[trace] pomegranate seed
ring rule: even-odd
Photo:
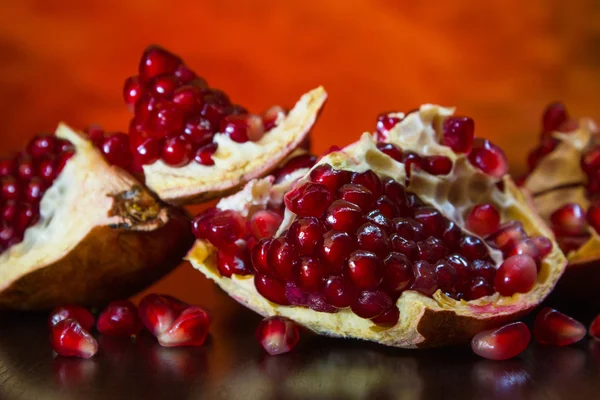
[[[451,148],[455,153],[470,153],[474,139],[474,122],[470,117],[454,116],[455,117],[450,117],[444,121],[443,128],[443,144]]]
[[[4,159],[0,160],[0,177],[11,176],[16,173],[16,165],[15,160],[11,158],[12,159]]]
[[[327,302],[335,307],[342,308],[350,307],[356,300],[358,295],[358,291],[352,282],[340,276],[330,276],[324,280],[323,293]]]
[[[515,255],[505,259],[498,269],[496,275],[494,283],[495,288],[502,296],[510,296],[516,293],[527,293],[534,286],[537,276],[537,269],[534,259],[527,255]]]
[[[262,120],[259,116],[252,114],[245,114],[243,115],[230,115],[226,117],[221,121],[220,130],[223,133],[229,136],[234,142],[243,143],[249,141],[249,140],[255,142],[261,139],[265,132]]]
[[[328,272],[326,267],[317,258],[311,257],[302,257],[296,261],[296,279],[300,286],[308,290],[319,290],[321,287],[324,279]]]
[[[220,275],[226,277],[231,277],[232,274],[241,275],[248,275],[252,273],[252,268],[250,264],[250,255],[249,250],[245,247],[241,247],[234,244],[220,248],[217,255],[217,265]]]
[[[390,251],[391,245],[388,235],[383,228],[371,223],[366,223],[359,228],[356,233],[357,242],[360,249],[372,252],[380,256],[386,255]]]
[[[434,237],[429,237],[424,241],[417,243],[419,255],[419,259],[428,261],[432,263],[448,255],[448,250],[444,244],[438,239]]]
[[[31,203],[39,203],[41,200],[46,188],[46,184],[42,179],[37,177],[33,177],[29,182],[27,182],[24,188],[24,192],[23,196],[25,200]]]
[[[440,261],[434,265],[437,283],[440,289],[446,293],[455,293],[457,290],[456,286],[458,282],[458,277],[457,273],[451,264],[444,261]]]
[[[384,266],[381,260],[372,252],[361,250],[353,251],[347,260],[346,271],[348,277],[349,277],[359,290],[371,290],[377,288],[382,280]]]
[[[419,241],[425,239],[425,229],[422,223],[411,218],[397,218],[393,220],[395,228],[397,234],[406,239],[409,240]]]
[[[19,242],[18,237],[18,230],[12,225],[6,221],[0,221],[0,243],[4,248],[9,247],[16,242]]]
[[[373,290],[375,291],[366,290],[359,294],[356,302],[351,307],[352,311],[361,318],[374,318],[380,315],[393,306],[393,302],[388,294],[381,290]]]
[[[286,297],[285,290],[285,285],[281,282],[275,279],[261,273],[257,273],[254,278],[254,283],[257,290],[260,294],[268,300],[277,304],[284,305],[288,305],[290,304]]]
[[[36,137],[30,141],[27,147],[27,153],[31,155],[33,158],[38,159],[44,156],[54,153],[56,148],[56,137],[51,135],[41,135]]]
[[[582,154],[580,162],[581,162],[581,168],[589,175],[594,174],[600,167],[600,147],[595,147],[586,151]]]
[[[143,86],[140,82],[138,76],[133,76],[128,78],[125,82],[123,90],[123,97],[126,104],[133,110],[133,107],[141,97],[143,90]]]
[[[276,178],[274,183],[279,183],[287,179],[289,175],[300,169],[311,168],[315,164],[317,160],[316,156],[309,154],[301,154],[301,155],[294,157],[290,159],[278,170],[274,174]]]
[[[475,300],[487,296],[494,294],[494,289],[488,282],[485,278],[481,277],[475,277],[471,283],[465,294],[467,300]]]
[[[200,88],[206,88],[208,87],[206,83],[203,78],[197,77],[196,74],[184,65],[180,64],[175,71],[174,74],[182,84],[194,83],[194,85]]]
[[[392,296],[397,297],[412,284],[413,278],[412,264],[405,255],[397,252],[391,252],[384,261],[385,269],[383,275],[383,286]]]
[[[296,248],[303,254],[310,255],[314,253],[316,249],[320,247],[324,230],[323,226],[317,218],[311,217],[307,217],[296,220],[290,227],[288,234],[288,240],[293,243]]]
[[[273,240],[265,238],[261,240],[256,244],[252,250],[251,258],[253,267],[257,272],[265,274],[272,273],[269,267],[268,254],[269,248]]]
[[[116,133],[105,138],[101,146],[101,150],[106,160],[111,164],[126,169],[130,166],[131,158],[129,139],[129,136],[123,133]]]
[[[184,114],[182,109],[177,104],[169,102],[162,102],[156,104],[149,116],[149,123],[160,136],[172,135],[176,135],[181,132],[184,126]]]
[[[464,235],[459,242],[459,253],[470,261],[486,258],[488,256],[488,252],[486,247],[484,243],[478,238],[470,235]]]
[[[297,306],[309,307],[309,297],[310,293],[300,287],[294,282],[287,282],[285,286],[285,295],[290,304]]]
[[[17,160],[17,176],[23,180],[30,180],[34,176],[35,170],[32,158],[28,155],[22,153]]]
[[[596,232],[600,232],[600,203],[597,203],[590,206],[587,212],[587,221],[592,227]]]
[[[581,206],[575,203],[567,203],[552,213],[550,217],[550,221],[552,225],[552,228],[557,235],[574,236],[582,235],[586,233],[586,220],[585,213],[581,207]]]
[[[194,116],[186,120],[183,130],[184,135],[188,140],[191,143],[196,147],[199,146],[203,146],[212,142],[215,132],[209,120],[199,116]]]
[[[383,183],[383,190],[385,195],[389,198],[399,207],[404,209],[407,206],[405,188],[399,183],[392,179],[386,179]]]
[[[284,237],[279,237],[273,241],[269,248],[268,261],[270,268],[276,276],[287,281],[293,280],[293,265],[296,260],[298,255],[293,245],[286,241]]]
[[[161,140],[157,139],[158,138],[148,137],[150,138],[140,139],[139,143],[135,145],[132,143],[132,150],[133,150],[135,159],[142,165],[148,165],[153,163],[160,159],[162,144]],[[134,137],[132,134],[131,139],[133,142]]]
[[[534,336],[538,342],[546,345],[565,346],[575,343],[583,339],[586,334],[586,329],[584,325],[570,317],[552,308],[544,307],[538,314],[534,322],[533,332]]]
[[[38,167],[37,175],[41,178],[48,183],[53,182],[57,175],[56,162],[53,157],[48,157],[41,160]]]
[[[390,157],[396,161],[401,162],[402,162],[403,153],[401,149],[396,145],[392,143],[379,142],[375,145],[379,150]]]
[[[18,204],[15,200],[5,200],[0,210],[0,219],[4,221],[10,222],[14,220],[17,212],[17,208]]]
[[[540,259],[542,259],[546,257],[552,250],[553,246],[552,242],[547,237],[541,236],[537,236],[532,238],[531,239],[538,250]]]
[[[162,75],[172,75],[182,63],[181,59],[173,54],[157,46],[149,46],[144,52],[140,61],[139,68],[139,75],[142,82],[147,83],[152,79]]]
[[[18,210],[14,226],[17,232],[21,234],[29,227],[33,225],[38,221],[39,217],[39,205],[26,204],[21,205],[20,209]]]
[[[375,207],[384,215],[389,218],[393,218],[398,216],[398,209],[396,205],[386,196],[384,195],[379,197],[376,201]]]
[[[493,205],[485,203],[487,204],[479,204],[473,207],[466,218],[466,228],[480,236],[486,236],[495,232],[499,229],[500,221],[500,215],[497,209]]]
[[[523,227],[521,222],[517,221],[510,221],[501,225],[496,232],[489,236],[488,236],[486,240],[490,245],[503,251],[505,251],[515,242],[519,240],[528,237]]]
[[[164,162],[169,165],[178,168],[187,165],[191,160],[194,154],[192,145],[184,134],[179,136],[176,136],[167,138],[164,143],[161,154],[161,157]]]
[[[351,173],[349,171],[333,169],[330,165],[326,164],[322,164],[315,167],[310,173],[310,180],[315,183],[319,183],[325,186],[334,194],[342,185],[349,183],[351,177]]]
[[[531,238],[524,238],[514,243],[510,250],[506,252],[505,256],[510,256],[520,254],[524,254],[529,256],[534,259],[534,260],[538,266],[542,258],[540,252],[534,242]]]
[[[495,178],[500,178],[508,172],[508,162],[504,153],[498,146],[485,139],[477,138],[473,143],[473,147],[468,156],[470,163],[481,170],[485,173]]]
[[[365,187],[372,193],[374,197],[378,197],[382,194],[383,186],[381,181],[377,175],[371,170],[367,170],[367,171],[359,173],[357,172],[353,173],[351,179],[351,183],[361,185]]]
[[[51,328],[61,321],[67,319],[71,319],[77,321],[81,326],[81,327],[87,331],[91,330],[94,325],[94,317],[86,308],[72,304],[67,304],[54,308],[50,314],[48,322],[48,326]]]
[[[387,232],[394,232],[394,227],[391,221],[384,215],[378,210],[374,210],[370,212],[365,216],[366,221],[370,222],[378,226],[383,229]]]
[[[51,344],[54,351],[61,356],[72,356],[86,358],[90,358],[98,352],[98,343],[77,321],[67,318],[55,324],[51,329]]]
[[[429,262],[422,260],[418,260],[413,265],[413,269],[414,281],[410,289],[416,290],[422,293],[427,296],[432,296],[438,288],[438,287],[434,268]]]
[[[376,317],[372,318],[372,322],[380,326],[387,327],[391,327],[395,326],[398,322],[400,314],[399,310],[396,306],[392,306],[391,308],[383,313]]]
[[[298,326],[292,321],[282,317],[270,317],[264,319],[259,325],[256,332],[257,340],[266,352],[271,355],[277,355],[289,352],[296,346],[300,338]]]
[[[416,209],[414,215],[414,219],[420,223],[421,223],[424,229],[425,236],[433,236],[438,237],[443,234],[443,230],[445,226],[445,219],[438,210],[432,207],[421,207]]]
[[[210,318],[204,309],[196,306],[190,306],[182,311],[174,321],[172,325],[164,332],[157,337],[160,345],[166,347],[199,346],[203,344],[208,334],[210,323]]]
[[[338,309],[330,304],[325,300],[324,296],[318,293],[312,293],[308,295],[308,307],[315,311],[321,312],[332,313],[337,313]]]
[[[442,242],[451,250],[458,249],[461,237],[462,237],[462,230],[452,221],[446,219],[444,230],[441,236]]]
[[[324,217],[326,224],[331,228],[335,230],[342,231],[350,233],[354,233],[364,221],[363,213],[359,207],[345,200],[336,200],[329,206],[325,212]]]
[[[412,208],[422,206],[425,204],[413,193],[406,193],[406,202],[407,206]]]
[[[131,301],[125,300],[118,300],[110,303],[102,312],[99,316],[96,326],[98,332],[109,336],[122,337],[135,336],[139,334],[143,327],[141,322],[138,316],[137,309]]]
[[[600,315],[598,315],[592,322],[589,328],[589,333],[591,337],[597,340],[600,340]]]
[[[329,264],[335,271],[341,271],[343,264],[355,247],[355,241],[348,233],[336,231],[333,230],[326,233],[323,237],[323,241],[320,253],[321,258]]]
[[[207,210],[195,217],[192,223],[192,228],[193,232],[198,239],[205,239],[209,241],[218,248],[233,243],[244,236],[246,232],[246,222],[242,215],[233,210],[221,210],[214,208]]]
[[[155,95],[160,98],[166,98],[171,97],[175,89],[179,84],[177,80],[174,76],[161,76],[154,78],[150,85],[150,91]]]
[[[138,306],[138,315],[141,322],[153,335],[157,337],[168,330],[173,324],[177,316],[185,307],[182,302],[170,296],[154,294],[147,294],[140,302]]]
[[[543,113],[542,126],[544,133],[550,133],[558,129],[562,124],[566,122],[569,118],[566,108],[563,103],[559,102],[555,102],[548,105]]]
[[[529,330],[525,324],[521,322],[516,322],[501,327],[480,332],[473,337],[471,344],[473,351],[478,355],[485,358],[495,360],[505,360],[516,356],[525,350],[529,343],[531,336]]]
[[[446,175],[450,173],[453,166],[453,162],[448,157],[442,156],[428,156],[423,159],[423,169],[427,172],[433,175]]]
[[[383,113],[378,116],[376,127],[376,136],[378,141],[383,141],[389,139],[389,131],[398,123],[403,119],[397,116],[391,116],[390,113]]]
[[[361,185],[351,184],[345,184],[339,189],[338,194],[340,198],[356,205],[362,210],[371,210],[374,206],[374,197],[370,191],[365,187]]]
[[[295,188],[284,196],[284,202],[288,209],[294,213],[302,217],[314,216],[315,217],[320,217],[333,201],[333,196],[325,185],[307,182],[299,187]]]
[[[277,231],[283,220],[283,218],[277,213],[273,211],[269,210],[260,210],[253,214],[250,220],[250,230],[258,240],[266,237],[273,237]]]
[[[194,159],[196,162],[202,165],[210,166],[215,164],[212,155],[216,152],[218,144],[214,143],[211,143],[201,147],[196,151]]]
[[[265,111],[262,115],[262,119],[265,129],[265,131],[269,131],[274,128],[277,124],[279,119],[285,117],[286,111],[280,106],[276,105],[271,107]]]
[[[489,282],[493,282],[495,278],[496,274],[496,269],[493,264],[487,261],[483,260],[475,260],[472,264],[472,272],[475,277],[482,277]]]
[[[417,259],[418,253],[418,249],[417,245],[414,241],[405,239],[405,238],[397,234],[392,234],[390,238],[391,246],[393,250],[399,252],[403,254],[411,260]]]

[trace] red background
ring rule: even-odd
[[[347,144],[365,130],[372,130],[377,113],[393,109],[408,110],[426,101],[457,106],[460,113],[474,117],[477,135],[491,138],[506,150],[514,173],[523,171],[526,152],[536,142],[542,108],[551,100],[563,99],[575,115],[599,116],[597,95],[600,91],[600,3],[594,0],[565,1],[559,0],[493,0],[484,2],[464,0],[445,2],[382,0],[363,1],[214,1],[106,0],[99,2],[72,0],[22,0],[0,2],[0,150],[5,153],[19,149],[36,132],[53,130],[61,120],[80,128],[90,123],[99,123],[109,130],[125,130],[130,116],[123,104],[121,94],[123,80],[136,72],[139,56],[147,44],[157,43],[181,55],[211,85],[225,90],[233,100],[256,112],[273,104],[292,105],[300,94],[321,83],[331,96],[312,137],[317,153],[334,144]],[[199,286],[214,294],[214,289],[186,264],[160,283],[158,289],[175,292],[187,299],[208,295],[197,291]]]

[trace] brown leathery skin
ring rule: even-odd
[[[0,293],[0,309],[27,310],[46,310],[65,303],[72,303],[88,306],[100,306],[112,300],[128,297],[140,291],[176,267],[194,240],[190,230],[189,218],[182,210],[171,208],[168,212],[168,222],[162,226],[150,231],[142,231],[104,226],[96,226],[88,234],[74,249],[61,259],[39,268],[19,278]]]

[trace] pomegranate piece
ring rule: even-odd
[[[478,138],[474,140],[472,149],[468,156],[470,163],[485,173],[495,178],[500,178],[508,173],[508,162],[504,153],[500,148],[489,141],[485,139]]]
[[[592,322],[589,328],[589,335],[593,338],[597,340],[600,340],[600,315],[598,315]]]
[[[557,235],[574,236],[582,235],[586,233],[586,218],[585,213],[580,205],[575,203],[567,203],[552,213],[550,220],[553,230]]]
[[[445,119],[443,126],[443,144],[449,147],[457,153],[469,153],[472,147],[474,138],[474,122],[471,118],[465,117],[455,116]]]
[[[250,263],[250,251],[244,246],[232,245],[222,247],[217,254],[217,265],[219,272],[222,276],[229,277],[233,274],[240,275],[248,275],[252,273],[252,267]]]
[[[316,217],[320,217],[325,210],[333,202],[333,196],[326,186],[320,184],[310,183],[306,183],[288,192],[284,197],[285,205],[289,210],[302,217],[306,217],[311,216]]]
[[[537,278],[537,269],[534,259],[527,255],[515,255],[505,259],[498,269],[496,275],[494,282],[495,289],[503,296],[510,296],[516,293],[526,293],[531,290]]]
[[[569,345],[577,342],[584,338],[586,334],[586,329],[584,325],[570,317],[552,308],[544,307],[538,314],[534,322],[533,333],[536,340],[540,343],[548,345],[563,346]]]
[[[273,211],[269,210],[260,210],[252,215],[250,222],[250,229],[254,235],[257,239],[261,239],[267,237],[273,237],[277,231],[283,219],[279,214]]]
[[[481,357],[493,360],[504,360],[512,358],[523,352],[527,347],[530,341],[531,335],[526,325],[521,322],[516,322],[494,329],[482,331],[474,336],[471,343],[472,350]]]
[[[51,329],[51,344],[54,351],[61,356],[65,356],[86,358],[90,358],[96,354],[98,350],[98,342],[82,327],[80,323],[70,318],[59,321]]]
[[[486,236],[495,232],[498,230],[500,223],[500,215],[497,209],[492,204],[479,204],[472,208],[466,218],[466,228],[480,236]]]
[[[98,332],[109,336],[120,337],[124,337],[135,336],[139,334],[143,327],[138,315],[137,308],[131,301],[125,300],[118,300],[110,303],[102,312],[99,316],[96,326]]]
[[[51,328],[61,321],[67,319],[71,319],[78,322],[85,331],[90,331],[94,325],[94,317],[86,308],[72,304],[67,304],[54,308],[50,314],[48,321],[48,326]]]
[[[289,352],[296,346],[300,338],[298,326],[292,321],[282,317],[271,317],[269,318],[265,318],[259,325],[256,332],[256,336],[257,340],[266,352],[271,355],[277,355]]]
[[[156,337],[161,346],[168,347],[195,346],[199,346],[203,344],[208,334],[210,323],[210,319],[206,311],[199,307],[195,306],[189,306],[180,313],[169,328]]]
[[[158,337],[169,329],[173,324],[178,314],[182,309],[182,303],[178,300],[166,295],[147,294],[140,302],[138,306],[138,315],[141,322],[154,336]]]

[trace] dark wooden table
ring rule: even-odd
[[[434,350],[406,350],[389,348],[366,342],[325,338],[305,333],[298,347],[291,353],[272,357],[265,354],[254,339],[254,331],[260,318],[202,281],[199,287],[212,291],[210,304],[214,317],[210,335],[205,345],[197,348],[163,348],[148,334],[141,335],[136,341],[113,339],[97,334],[101,351],[91,360],[56,357],[50,348],[45,314],[0,314],[0,399],[90,399],[389,399],[598,399],[600,395],[600,342],[586,339],[575,345],[562,348],[531,344],[527,351],[517,358],[501,362],[488,361],[475,356],[468,346]],[[562,307],[587,324],[591,319],[591,310],[570,309]]]

